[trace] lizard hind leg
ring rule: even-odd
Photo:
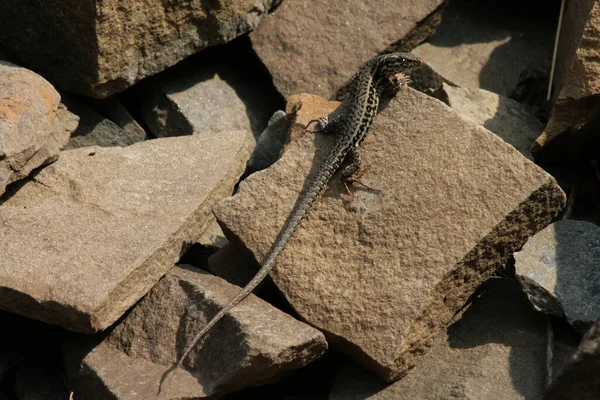
[[[362,175],[368,170],[368,166],[361,169],[361,163],[362,165],[360,154],[358,148],[353,148],[348,154],[346,158],[350,163],[341,170],[341,178],[345,186],[348,193],[352,195],[351,191],[349,189],[348,185],[359,184],[367,189],[379,192],[379,190],[371,187],[367,185],[359,180]]]

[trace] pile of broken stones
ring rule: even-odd
[[[600,1],[582,0],[560,1],[501,2],[464,0],[307,2],[302,0],[202,2],[111,0],[41,5],[33,1],[0,1],[0,317],[0,399],[188,399],[192,398],[261,399],[600,399],[600,166],[598,162]],[[159,390],[159,381],[200,329],[253,276],[290,211],[308,174],[326,152],[332,138],[305,133],[305,124],[336,109],[339,90],[370,57],[393,50],[412,51],[426,63],[410,76],[411,83],[382,106],[372,131],[361,147],[367,169],[350,192],[335,177],[286,247],[268,281],[219,323]],[[562,21],[554,67],[553,48],[559,16]]]

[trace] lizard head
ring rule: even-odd
[[[385,54],[376,58],[377,67],[380,73],[387,77],[391,77],[400,73],[404,73],[412,70],[422,65],[422,61],[417,57],[411,53],[399,52]]]

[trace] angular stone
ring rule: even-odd
[[[517,85],[521,71],[532,65],[545,66],[550,64],[560,1],[539,1],[523,2],[514,0],[502,2],[490,0],[478,1],[450,1],[443,13],[441,22],[435,34],[428,41],[412,50],[443,77],[462,87],[482,88],[505,96],[509,95]],[[513,12],[518,9],[518,13]]]
[[[0,100],[0,195],[4,194],[6,185],[25,177],[34,169],[57,159],[60,149],[66,145],[70,135],[76,128],[78,121],[77,117],[67,111],[60,101],[60,95],[46,80],[31,71],[13,64],[0,60],[0,86],[2,94]]]
[[[443,0],[417,0],[397,2],[381,2],[376,5],[359,0],[348,0],[342,5],[329,1],[307,3],[302,0],[286,0],[273,13],[268,15],[250,36],[254,48],[271,73],[276,87],[285,97],[296,93],[307,92],[330,98],[344,85],[365,62],[384,51],[394,44],[404,50],[410,49],[433,34],[438,23]]]
[[[565,3],[565,8],[557,57],[556,71],[553,83],[553,106],[550,119],[542,135],[537,140],[532,150],[536,156],[544,152],[547,158],[559,159],[564,157],[565,143],[559,144],[557,149],[551,150],[548,146],[550,142],[566,133],[564,140],[571,141],[580,152],[586,152],[589,140],[594,140],[598,122],[597,110],[600,105],[600,64],[599,60],[600,50],[600,3],[593,0],[577,0]],[[595,119],[595,126],[586,130],[586,124]]]
[[[597,400],[600,396],[600,318],[593,327],[587,332],[579,345],[578,349],[564,369],[555,379],[552,383],[543,400],[569,400],[573,399],[584,400]]]
[[[0,3],[0,42],[23,61],[64,89],[95,97],[105,97],[125,89],[143,78],[157,73],[205,47],[225,43],[256,27],[271,5],[271,0],[232,0],[216,2],[199,1],[175,2],[163,0],[96,0],[82,2],[78,0],[48,0],[42,6],[35,0],[5,0]]]
[[[492,279],[483,285],[480,294],[469,307],[456,318],[454,322],[438,340],[417,366],[398,382],[387,385],[350,364],[341,370],[328,400],[389,400],[492,399],[496,400],[541,399],[545,391],[545,365],[546,361],[545,342],[546,327],[545,318],[531,308],[526,297],[514,279]],[[556,330],[553,368],[556,372],[561,370],[575,350],[576,339],[562,330]]]
[[[466,118],[473,120],[497,135],[517,149],[525,157],[533,161],[530,150],[533,143],[543,129],[543,125],[521,104],[516,101],[482,89],[453,87],[443,83],[443,89],[447,96],[448,104]]]
[[[104,329],[113,323],[151,288],[172,266],[189,243],[197,240],[201,236],[213,203],[231,193],[250,152],[252,138],[250,132],[234,131],[210,135],[152,140],[121,148],[86,148],[62,152],[59,160],[41,171],[31,180],[0,205],[0,245],[3,259],[0,271],[0,308],[79,332],[91,333]]]
[[[385,380],[397,380],[416,364],[419,356],[479,284],[483,282],[535,233],[547,225],[564,206],[565,196],[553,178],[494,135],[437,100],[405,87],[378,117],[373,130],[362,145],[363,160],[368,167],[360,180],[377,191],[357,185],[348,196],[338,174],[334,176],[328,190],[317,201],[281,255],[271,276],[282,293],[302,318],[329,335],[332,345],[351,355]],[[254,174],[241,183],[238,193],[216,205],[214,212],[232,242],[240,241],[261,261],[289,214],[310,171],[318,166],[334,138],[326,135],[305,135],[270,168]]]
[[[142,133],[134,131],[128,132],[111,120],[103,116],[93,109],[82,96],[68,95],[64,97],[64,101],[69,110],[76,114],[79,118],[79,125],[73,133],[64,149],[75,149],[84,147],[95,146],[109,147],[118,146],[124,147],[147,139],[145,132]]]
[[[571,325],[583,335],[600,316],[600,271],[598,271],[598,261],[600,257],[600,227],[590,222],[573,220],[561,220],[550,225],[528,240],[521,251],[515,254],[515,265],[517,277],[531,301],[540,311],[559,316],[565,316]]]
[[[75,385],[79,382],[84,393],[92,385],[101,387],[101,392],[111,398],[146,399],[155,398],[162,374],[170,367],[212,315],[235,295],[239,288],[211,275],[188,266],[176,267],[153,288],[99,346],[85,356],[83,362],[85,374],[77,373],[71,377]],[[205,341],[195,347],[181,368],[176,369],[165,381],[159,397],[164,399],[207,398],[269,381],[288,371],[303,367],[323,354],[327,348],[326,340],[319,331],[295,319],[252,295],[237,306],[221,323],[215,326]]]

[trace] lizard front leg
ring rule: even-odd
[[[399,74],[394,75],[389,78],[389,87],[390,87],[394,94],[398,92],[402,87],[402,86],[410,84],[412,82],[410,78],[402,73],[397,73]]]
[[[346,116],[348,112],[349,104],[348,100],[344,100],[334,111],[327,115],[321,117],[315,120],[310,121],[307,125],[307,127],[312,123],[316,121],[315,128],[308,132],[315,133],[328,134],[337,133],[338,129],[342,126],[345,120]]]

